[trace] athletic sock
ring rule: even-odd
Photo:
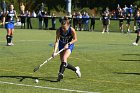
[[[10,35],[6,35],[7,44],[8,43],[10,43]]]
[[[59,73],[63,74],[65,70],[66,66],[66,62],[62,62],[60,66],[60,68]]]
[[[137,36],[136,41],[136,43],[138,43],[140,38],[140,36]]]
[[[76,71],[76,68],[70,64],[68,62],[66,68],[70,69],[74,71]]]
[[[10,39],[9,43],[10,42],[11,44],[13,36],[11,34]]]

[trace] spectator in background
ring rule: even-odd
[[[76,18],[76,13],[74,12],[72,16],[73,22],[73,27],[76,28],[76,21],[77,23]]]
[[[26,12],[27,16],[27,29],[32,29],[31,16],[32,18],[31,13],[30,11],[29,11]]]
[[[102,13],[102,17],[103,29],[102,34],[105,32],[109,33],[109,28],[110,20],[109,13],[106,11],[104,11],[103,15]]]
[[[25,30],[25,24],[26,17],[25,10],[25,6],[22,2],[20,5],[20,14],[21,24],[21,28],[23,28],[23,26]]]
[[[124,32],[124,27],[123,23],[124,19],[124,16],[122,12],[120,12],[118,16],[119,22],[119,28],[122,33]]]
[[[94,14],[92,14],[91,19],[90,27],[90,31],[94,31],[95,25],[95,18]]]
[[[21,23],[21,29],[24,28],[25,30],[25,25],[26,15],[24,11],[21,11],[20,15]]]
[[[120,18],[119,17],[120,12],[122,12],[122,10],[119,4],[118,3],[116,14],[116,18]]]
[[[87,12],[85,15],[85,30],[88,31],[89,31],[89,18],[90,18]]]
[[[86,12],[83,12],[82,15],[82,29],[80,30],[85,30],[86,20]]]
[[[133,5],[130,5],[129,9],[128,10],[129,14],[130,12],[131,18],[133,15]]]
[[[33,10],[31,17],[32,15],[32,17],[36,17],[37,15],[35,11]]]
[[[76,17],[77,21],[77,29],[75,29],[81,31],[82,29],[82,17],[81,12],[78,12]]]
[[[131,18],[131,14],[129,13],[127,13],[126,18],[126,22],[127,32],[129,33],[130,32],[130,28]]]
[[[43,17],[45,13],[43,10],[41,12],[40,10],[38,14],[39,22],[39,29],[43,29]]]
[[[7,5],[5,1],[6,0],[3,0],[2,4],[2,8],[4,15],[6,13],[7,9]]]
[[[56,17],[54,13],[52,13],[52,30],[53,30],[57,29],[55,28],[56,22]]]
[[[25,12],[25,6],[22,2],[20,5],[20,10],[21,12]]]
[[[82,17],[83,29],[85,31],[89,31],[89,17],[88,13],[84,12]]]
[[[45,7],[43,2],[42,2],[40,7],[40,11],[44,11],[44,7]]]
[[[137,18],[138,8],[136,4],[133,9],[133,13],[134,21],[134,25],[133,29],[135,32],[136,28],[136,22],[137,24],[136,20]]]
[[[124,15],[128,14],[127,13],[128,7],[125,5],[123,9]]]
[[[49,17],[48,19],[49,16],[47,12],[45,12],[44,17],[44,22],[46,31],[48,29],[48,25]]]

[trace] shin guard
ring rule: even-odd
[[[72,65],[68,63],[67,64],[66,68],[70,69],[74,71],[76,71],[76,68]]]
[[[140,36],[137,36],[136,41],[136,43],[138,43],[140,38]]]
[[[60,66],[59,73],[63,74],[65,70],[66,66],[66,62],[62,62]]]

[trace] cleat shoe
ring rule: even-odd
[[[15,44],[11,43],[7,43],[7,46],[13,46]]]
[[[61,73],[59,73],[58,76],[57,81],[60,82],[63,78],[63,74]]]
[[[12,46],[15,44],[11,43],[11,47]]]
[[[80,68],[78,66],[74,68],[76,68],[76,73],[79,78],[81,77],[81,75]]]
[[[138,46],[138,43],[135,42],[131,44],[135,45],[133,46]]]
[[[11,43],[7,43],[7,46],[11,46]]]

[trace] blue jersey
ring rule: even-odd
[[[7,11],[6,20],[4,21],[9,22],[14,22],[15,10],[11,10],[13,11]]]
[[[67,32],[65,34],[63,31],[61,26],[59,30],[60,32],[60,36],[59,45],[59,49],[60,51],[63,47],[64,49],[64,46],[68,43],[72,41],[73,37],[71,29],[71,27],[69,27]],[[71,53],[74,47],[74,44],[70,44],[72,45],[69,45],[68,49],[70,49]]]
[[[60,30],[60,40],[59,41],[63,44],[65,45],[66,44],[72,41],[73,37],[71,29],[71,27],[69,27],[67,32],[65,34],[63,31],[61,26],[59,30]]]
[[[16,14],[17,13],[13,10],[11,11],[7,11],[7,13],[6,17],[5,22],[9,22],[5,24],[5,28],[8,29],[14,29],[14,17]]]

